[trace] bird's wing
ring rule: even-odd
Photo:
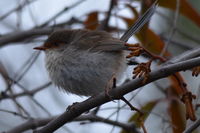
[[[110,38],[112,39],[108,39],[102,40],[97,42],[97,46],[96,44],[91,50],[98,51],[118,51],[125,50],[128,48],[124,45],[125,43],[125,42],[118,40],[120,39]]]
[[[73,40],[74,45],[79,45],[78,49],[89,49],[92,51],[116,51],[127,50],[127,47],[123,45],[127,42],[127,40],[142,27],[145,23],[149,21],[151,17],[154,13],[156,9],[157,5],[157,0],[156,0],[152,6],[146,11],[144,15],[139,18],[134,25],[130,27],[120,39],[114,38],[108,33],[104,31],[95,31],[83,30],[79,30],[79,32],[76,32],[76,37],[78,37]]]
[[[116,38],[113,38],[111,34],[104,31],[90,31],[86,30],[88,31],[83,33],[85,34],[79,34],[81,35],[78,39],[74,39],[77,40],[73,42],[74,44],[79,46],[78,48],[83,50],[88,49],[91,51],[97,52],[98,51],[119,51],[124,50],[127,48],[123,45],[126,43]]]

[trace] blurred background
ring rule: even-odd
[[[103,25],[103,29],[111,33],[116,37],[120,37],[136,20],[139,16],[147,10],[154,1],[152,0],[99,0],[97,1],[91,0],[2,0],[0,2],[0,94],[0,132],[8,131],[31,119],[48,118],[58,115],[64,112],[68,106],[75,102],[79,102],[84,101],[88,97],[81,97],[71,94],[64,93],[55,87],[51,82],[45,68],[44,57],[44,53],[33,50],[34,47],[41,45],[51,32],[58,29],[72,29],[85,28],[93,30],[102,24],[108,18],[107,24]],[[136,35],[129,39],[129,43],[134,43],[138,42],[152,53],[169,58],[174,57],[188,50],[198,48],[200,44],[200,1],[194,0],[159,0],[157,9],[150,22]],[[126,98],[136,107],[144,111],[145,115],[143,118],[144,125],[138,122],[138,113],[129,109],[124,102],[118,101],[107,103],[101,107],[96,116],[115,121],[124,123],[133,122],[143,132],[142,127],[144,126],[148,133],[162,133],[181,132],[192,122],[185,119],[185,105],[178,99],[173,100],[168,97],[173,95],[177,96],[176,88],[173,84],[173,80],[166,78],[152,83],[126,95]],[[124,132],[122,128],[102,122],[95,122],[86,120],[67,123],[65,126],[56,131],[58,133],[80,133],[84,132],[91,133],[95,132],[98,133],[117,133]],[[187,89],[197,96],[192,105],[198,107],[200,91],[200,77],[192,77],[191,70],[181,73],[187,85]],[[124,79],[132,79],[132,70],[135,66],[133,65],[128,68],[124,75]],[[134,58],[137,62],[147,62],[149,58],[141,57]],[[152,65],[152,69],[156,69],[159,63],[155,62]],[[196,115],[199,116],[199,109],[195,108]],[[31,133],[34,129],[24,131],[27,133]],[[200,132],[197,128],[196,133]]]

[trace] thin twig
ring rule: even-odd
[[[44,107],[42,107],[44,106],[40,104],[37,100],[32,97],[33,95],[49,86],[50,84],[51,86],[51,82],[49,82],[45,84],[40,87],[37,88],[30,91],[29,91],[24,87],[20,84],[18,83],[16,83],[18,86],[24,90],[25,91],[17,94],[10,93],[9,95],[7,94],[2,95],[0,98],[0,100],[5,99],[9,99],[7,98],[14,100],[14,103],[18,106],[28,115],[29,115],[27,111],[25,109],[24,110],[20,104],[18,104],[18,103],[15,99],[18,97],[23,96],[27,96],[38,106],[46,113],[50,116],[51,116],[50,112]]]
[[[28,118],[31,118],[31,116],[27,110],[14,98],[11,98],[12,101],[16,106],[21,114],[22,116],[22,113],[26,114]]]
[[[133,100],[143,88],[141,88],[128,100],[129,102]],[[126,109],[124,108],[128,105],[126,103],[124,104],[120,107],[120,111],[122,109]],[[107,117],[107,119],[111,118],[116,112],[117,114],[117,110],[111,114]],[[131,107],[127,108],[130,109],[130,108]],[[101,110],[103,110],[102,108]]]
[[[182,61],[183,61],[194,58],[200,56],[200,48],[194,48],[196,49],[189,50],[171,59],[163,64],[161,65],[165,65],[175,63]]]
[[[33,64],[39,56],[41,52],[35,51],[37,52],[35,52],[30,56],[31,57],[26,60],[28,61],[24,61],[26,62],[22,65],[22,69],[21,67],[19,71],[14,77],[15,81],[18,82],[19,82],[30,69]]]
[[[32,96],[34,95],[27,95],[35,104],[41,108],[44,112],[48,114],[48,116],[51,116],[51,113],[41,104]],[[24,90],[26,94],[29,94],[29,91],[24,87],[20,85],[19,87]],[[39,91],[45,88],[39,88],[37,89],[34,91],[33,90],[34,94]],[[51,84],[49,83],[46,84],[41,87],[45,87],[46,88],[47,87]],[[19,85],[19,84],[18,83],[18,85]]]
[[[188,43],[177,41],[175,39],[173,40],[171,39],[170,43],[171,41],[171,43],[176,45],[179,46],[180,46],[185,49],[188,50],[195,48],[195,46],[193,45],[188,45]],[[162,40],[167,41],[169,38],[166,37],[161,35],[162,36],[160,36]]]
[[[115,0],[111,0],[110,2],[110,6],[108,11],[106,17],[99,27],[96,29],[100,30],[104,30],[108,29],[109,23],[109,22],[111,15],[113,9],[117,1]]]
[[[48,25],[49,23],[53,21],[60,16],[66,12],[70,9],[74,9],[72,8],[76,7],[81,4],[81,3],[85,1],[86,0],[81,0],[79,1],[78,1],[72,5],[68,7],[65,8],[57,13],[48,20],[39,26],[40,27],[44,27]]]
[[[200,43],[200,41],[199,37],[193,34],[191,34],[187,32],[183,31],[183,29],[181,29],[177,27],[176,26],[176,31],[180,34],[184,36],[197,43]],[[170,21],[173,21],[171,18],[162,13],[158,11],[156,11],[156,14],[160,15],[160,16],[166,20],[167,20],[169,21],[164,21],[168,23],[168,25],[172,25],[172,22]]]
[[[27,117],[21,114],[16,112],[3,109],[0,109],[1,112],[4,112],[12,114],[16,116],[18,116],[24,119],[29,119],[29,117]]]
[[[32,22],[35,24],[33,25],[37,25],[37,20],[39,20],[35,17],[34,13],[31,8],[31,5],[26,6],[28,7],[29,15],[32,20]],[[25,0],[27,1],[29,0]]]
[[[116,113],[116,117],[115,121],[118,121],[119,117],[119,114],[121,110],[120,109],[120,101],[118,101],[118,103]],[[114,125],[113,125],[111,130],[110,133],[113,133],[116,126]]]
[[[200,126],[200,119],[199,119],[196,121],[186,129],[183,133],[191,133]]]
[[[78,122],[82,121],[86,121],[90,120],[88,121],[99,122],[106,123],[108,124],[117,126],[122,128],[128,131],[135,131],[135,133],[138,133],[134,125],[135,124],[129,123],[127,123],[127,124],[115,121],[114,121],[107,119],[104,118],[99,116],[93,115],[82,115],[73,120],[74,121],[78,121]],[[46,125],[46,124],[57,117],[58,116],[54,116],[54,117],[45,118],[41,119],[42,118],[38,119],[32,119],[23,123],[12,129],[6,132],[3,133],[21,133],[21,132],[29,130],[33,128],[34,126],[35,128],[40,127]]]
[[[176,28],[179,15],[180,9],[180,0],[176,0],[176,11],[175,12],[173,24],[171,30],[169,34],[169,37],[166,43],[165,44],[164,49],[163,47],[161,54],[160,52],[160,56],[163,56],[167,50],[171,42],[171,40],[174,35],[176,31]]]
[[[50,28],[44,28],[42,29],[33,29],[25,31],[21,31],[20,33],[20,31],[16,33],[16,32],[9,33],[4,35],[0,36],[0,47],[7,45],[9,43],[15,42],[19,42],[27,39],[27,38],[40,36],[43,35],[47,35],[51,33],[52,31],[52,29]]]
[[[23,1],[25,2],[18,5],[18,6],[4,14],[5,15],[0,16],[0,20],[3,20],[4,19],[11,14],[16,11],[20,10],[29,4],[32,4],[30,3],[37,1],[35,0],[30,1],[26,0],[27,1]]]

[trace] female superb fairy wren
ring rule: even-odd
[[[114,75],[117,79],[121,77],[127,66],[124,51],[128,50],[128,47],[124,45],[128,39],[144,25],[151,17],[155,11],[156,7],[155,2],[146,12],[144,15],[139,18],[136,22],[120,39],[112,37],[110,33],[104,31],[100,31],[82,30],[81,29],[75,30],[62,30],[53,32],[48,38],[43,45],[39,47],[35,47],[34,49],[41,50],[45,51],[46,59],[45,58],[46,66],[47,70],[51,79],[54,84],[68,92],[82,96],[92,96],[98,94],[106,89],[109,81],[110,81]]]

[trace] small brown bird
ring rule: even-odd
[[[114,75],[119,80],[126,68],[126,60],[124,52],[128,48],[124,45],[128,39],[144,25],[150,18],[155,10],[156,6],[154,3],[153,6],[141,17],[139,19],[120,39],[114,38],[111,34],[104,31],[77,30],[63,30],[57,31],[52,33],[42,46],[33,48],[39,50],[44,50],[46,55],[46,67],[52,82],[60,88],[62,88],[68,92],[79,95],[88,96],[92,96],[97,94],[105,90],[109,82]]]

